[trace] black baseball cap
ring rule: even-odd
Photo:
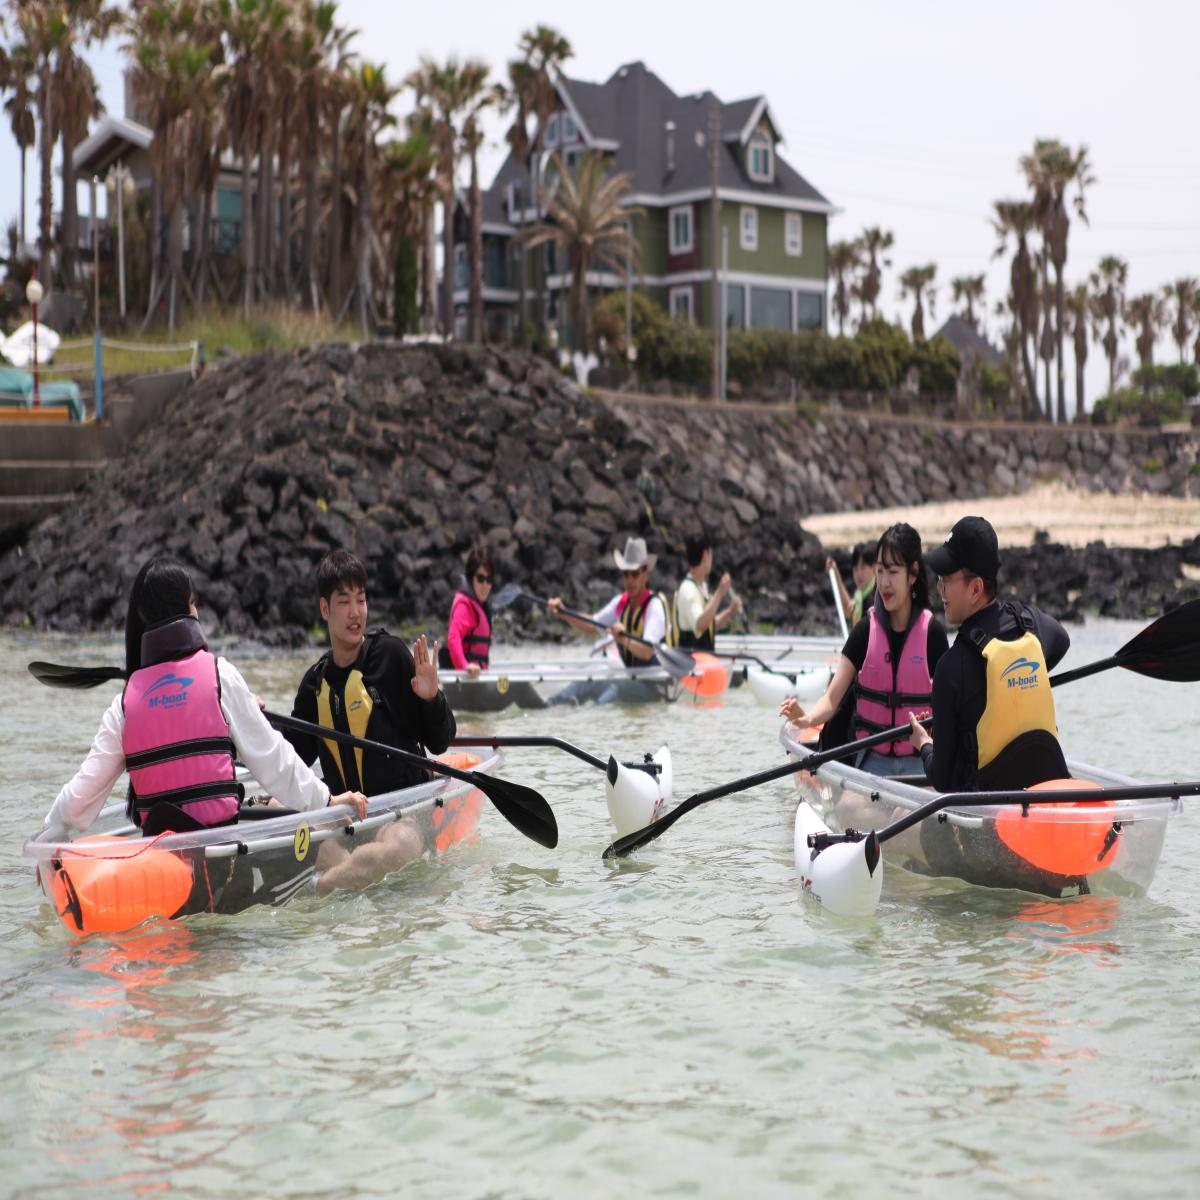
[[[953,527],[946,542],[928,554],[925,564],[938,576],[946,576],[962,569],[988,580],[996,580],[1000,565],[997,536],[991,524],[983,517],[969,516],[960,519]]]

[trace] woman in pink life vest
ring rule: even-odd
[[[264,717],[259,704],[235,666],[209,651],[198,620],[191,580],[184,566],[165,558],[146,562],[133,583],[126,623],[126,686],[105,713],[91,750],[77,774],[58,794],[45,821],[43,840],[59,841],[90,827],[123,771],[130,771],[129,816],[148,835],[230,824],[237,820],[241,789],[235,778],[234,755],[243,761],[261,785],[290,808],[308,810],[331,804],[352,804],[360,817],[365,816],[366,798],[357,792],[333,796]]]
[[[794,723],[825,726],[837,716],[849,718],[845,734],[822,740],[822,747],[840,744],[904,724],[912,713],[922,717],[930,713],[933,670],[948,646],[945,629],[930,613],[928,585],[919,534],[909,524],[899,523],[886,530],[879,540],[875,563],[876,595],[866,615],[852,628],[825,694],[807,711],[794,698],[784,702],[779,712]],[[859,752],[853,765],[880,775],[923,774],[923,762],[907,738]]]
[[[490,547],[478,544],[469,552],[466,562],[466,575],[452,602],[446,646],[446,659],[440,665],[475,676],[488,667],[491,641],[491,615],[488,602],[493,590],[495,567]]]

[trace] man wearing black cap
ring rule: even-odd
[[[997,581],[1000,565],[997,537],[990,523],[982,517],[964,517],[955,524],[946,543],[926,556],[944,602],[946,622],[960,626],[953,646],[938,662],[932,683],[933,739],[913,720],[913,744],[922,756],[928,778],[939,791],[1017,789],[1069,774],[1057,736],[1048,673],[1069,650],[1070,638],[1059,622],[1040,611],[1016,601],[997,602]]]

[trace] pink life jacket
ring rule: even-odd
[[[221,706],[217,659],[204,647],[182,657],[145,666],[131,674],[121,700],[125,716],[122,743],[133,792],[131,815],[139,826],[144,826],[153,806],[169,802],[201,826],[221,825],[236,820],[242,788],[236,781],[235,750]]]
[[[856,738],[862,738],[903,724],[913,712],[923,714],[930,708],[932,697],[932,681],[927,658],[928,630],[932,614],[928,608],[923,609],[909,622],[899,663],[890,662],[890,640],[875,606],[869,610],[869,638],[865,660],[858,674],[855,720]],[[915,753],[911,741],[906,739],[874,747],[879,752],[896,756],[910,756]]]
[[[462,636],[462,648],[463,654],[468,663],[474,662],[486,669],[489,663],[491,638],[491,628],[489,615],[484,606],[479,603],[476,597],[461,589],[455,594],[452,604],[450,622],[452,628],[455,621],[455,611],[464,603],[473,615],[475,624],[471,631]]]

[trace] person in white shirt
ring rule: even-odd
[[[627,667],[645,667],[655,663],[655,645],[669,640],[670,616],[668,603],[662,593],[650,591],[648,580],[658,555],[649,553],[644,538],[628,538],[624,551],[613,550],[614,562],[622,574],[624,589],[593,615],[593,621],[607,628],[617,652]],[[600,704],[614,701],[635,702],[660,698],[660,688],[641,680],[619,680],[596,687],[586,684],[572,684],[551,698],[550,703],[578,702],[593,698]],[[548,602],[548,611],[581,633],[594,635],[596,626],[562,612],[562,597],[553,597]]]
[[[126,624],[126,670],[131,679],[144,668],[163,663],[165,673],[158,695],[176,695],[195,684],[167,668],[179,662],[202,664],[211,660],[197,617],[194,592],[186,569],[171,560],[154,559],[143,566],[133,584]],[[359,818],[365,817],[367,799],[360,791],[333,795],[264,717],[260,705],[236,667],[227,659],[215,657],[217,698],[232,749],[261,785],[287,807],[305,811],[333,804],[352,804]],[[94,822],[131,757],[125,691],[105,711],[92,747],[77,774],[60,790],[45,819],[41,841],[60,841],[87,830]],[[178,787],[153,797],[131,785],[130,814],[147,834],[227,823],[199,810],[206,801]],[[169,765],[153,761],[140,768],[130,765],[131,779]],[[137,746],[134,753],[153,760],[156,748]],[[178,754],[170,767],[178,772]],[[145,803],[161,797],[163,804]],[[208,753],[208,761],[222,756]]]
[[[729,572],[723,573],[714,593],[708,592],[707,579],[713,567],[713,550],[711,540],[707,535],[700,534],[689,537],[684,546],[689,571],[681,582],[675,597],[675,626],[680,647],[691,650],[714,650],[716,632],[725,626],[742,608],[742,600],[733,592]],[[731,602],[722,610],[721,603],[732,594]]]

